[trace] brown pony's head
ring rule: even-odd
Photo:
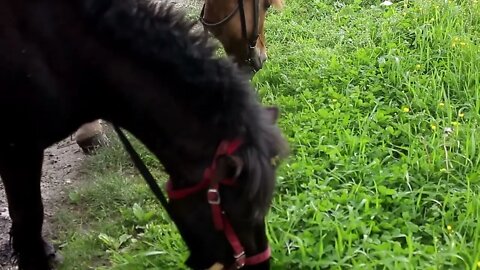
[[[264,24],[267,11],[270,6],[280,9],[283,5],[282,0],[206,0],[200,16],[200,20],[206,29],[212,33],[222,44],[227,54],[233,57],[235,61],[244,69],[248,69],[254,73],[261,69],[267,57],[265,36],[264,31]]]

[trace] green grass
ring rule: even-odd
[[[143,180],[136,175],[136,171],[130,163],[127,154],[117,139],[113,136],[111,146],[100,151],[84,166],[90,170],[79,188],[69,191],[69,199],[61,211],[56,215],[55,226],[60,234],[54,242],[60,249],[62,254],[65,258],[65,263],[59,268],[64,270],[75,269],[177,269],[185,269],[178,267],[178,262],[186,260],[187,250],[171,221],[164,211],[160,210],[157,202]],[[146,151],[144,147],[134,140],[134,145],[142,157],[146,165],[153,169],[152,172],[159,180],[167,177],[161,173],[161,167],[155,159]]]
[[[254,79],[263,103],[279,105],[282,111],[280,125],[289,141],[292,151],[290,158],[281,166],[274,203],[268,218],[268,232],[272,246],[274,269],[480,269],[480,154],[479,112],[480,108],[480,3],[476,0],[453,1],[435,0],[397,2],[390,6],[381,6],[379,1],[346,0],[342,2],[325,0],[287,0],[284,11],[271,11],[266,22],[269,60],[264,69]],[[82,211],[69,211],[58,223],[69,229],[58,241],[67,244],[62,251],[82,269],[105,263],[107,269],[179,269],[186,255],[186,250],[178,234],[156,202],[138,177],[126,180],[118,175],[131,175],[133,171],[122,151],[116,146],[97,156],[91,166],[99,164],[91,173],[92,184],[72,194],[72,204]],[[142,153],[152,167],[160,168],[146,151]],[[158,252],[150,256],[144,252]]]

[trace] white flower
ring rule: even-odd
[[[382,2],[380,5],[383,6],[389,6],[393,4],[392,2],[387,0],[387,1]]]
[[[453,129],[450,127],[446,127],[444,128],[444,132],[447,136],[448,135],[453,132]]]

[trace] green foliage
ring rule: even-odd
[[[267,24],[270,62],[255,78],[265,103],[279,104],[282,110],[281,123],[294,153],[280,172],[278,191],[269,221],[269,233],[274,245],[275,264],[282,269],[476,269],[480,247],[477,221],[479,210],[479,178],[478,131],[480,55],[478,43],[479,5],[473,1],[431,1],[404,1],[385,7],[371,1],[351,1],[342,3],[335,1],[288,1],[286,10],[269,17]]]
[[[413,1],[405,0],[389,6],[380,5],[380,1],[287,0],[283,11],[270,11],[266,24],[269,58],[267,65],[253,78],[264,104],[277,104],[281,109],[280,125],[291,146],[292,154],[279,171],[277,191],[268,221],[268,235],[273,246],[273,269],[480,269],[480,198],[479,194],[480,172],[479,116],[480,108],[480,6],[477,0],[449,1],[439,0]],[[115,230],[99,226],[89,232],[96,235],[91,242],[91,253],[108,250],[103,260],[108,261],[109,269],[179,269],[187,253],[178,233],[158,205],[146,198],[152,198],[147,189],[138,189],[134,192],[128,186],[120,184],[118,194],[129,194],[130,198],[109,206],[109,211],[120,211],[114,214],[105,212],[98,224],[110,221]],[[77,205],[92,207],[92,213],[104,208],[102,204],[90,203],[92,197],[82,191],[69,197]],[[113,170],[125,174],[126,160],[119,159]],[[67,243],[74,246],[84,240],[75,231]]]

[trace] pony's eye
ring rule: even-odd
[[[265,10],[269,9],[271,5],[271,4],[270,0],[266,0],[264,3],[264,6]]]

